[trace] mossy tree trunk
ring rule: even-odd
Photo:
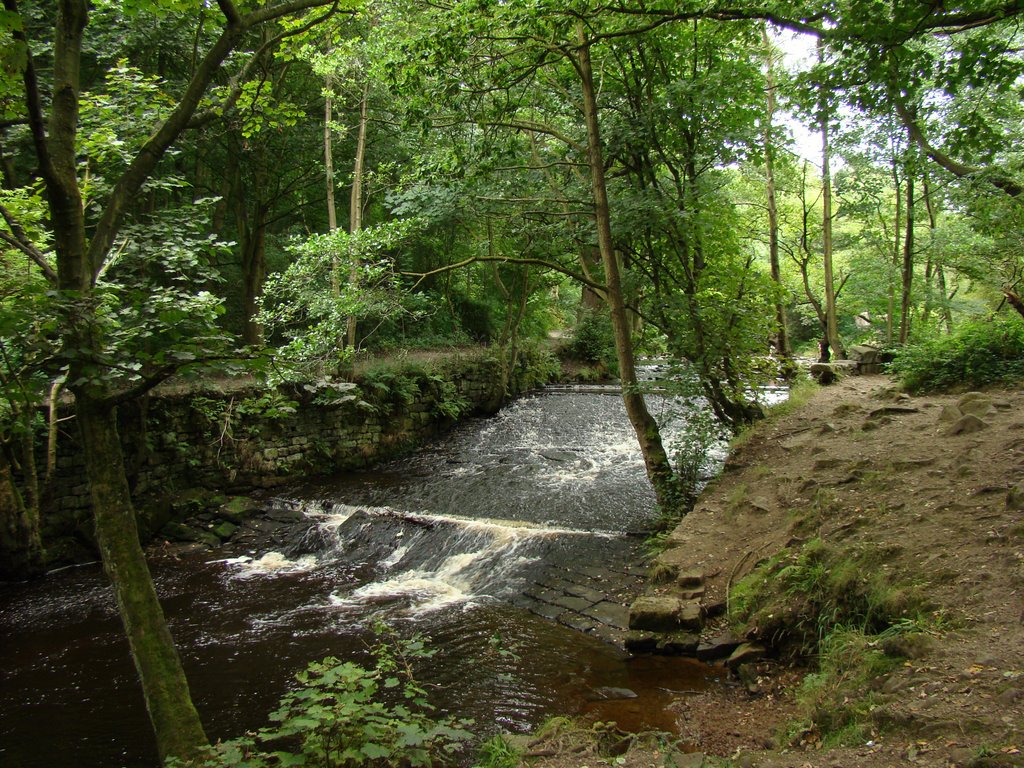
[[[208,742],[191,699],[185,674],[164,616],[139,539],[135,514],[129,491],[113,407],[79,391],[76,395],[76,412],[85,452],[85,463],[94,513],[95,531],[105,570],[111,582],[133,659],[143,688],[147,709],[154,728],[161,757],[191,757]]]
[[[78,174],[80,73],[90,4],[87,0],[57,0],[52,39],[52,88],[46,99],[37,79],[27,25],[11,26],[11,36],[24,48],[23,82],[28,129],[49,211],[57,269],[48,274],[62,298],[61,337],[83,445],[97,535],[105,569],[111,581],[142,686],[161,757],[193,758],[208,742],[191,699],[183,670],[157,598],[139,538],[116,427],[115,407],[157,383],[156,378],[134,387],[117,378],[120,360],[108,368],[95,282],[111,253],[126,217],[161,161],[187,129],[213,119],[217,113],[199,113],[199,107],[211,84],[220,76],[225,60],[250,32],[280,18],[295,15],[312,8],[331,5],[331,0],[281,0],[275,3],[261,3],[243,13],[231,0],[217,0],[225,22],[197,64],[178,101],[152,131],[104,198],[93,202],[102,212],[87,225]],[[221,108],[227,111],[239,96],[246,78],[237,78]],[[19,15],[17,0],[3,0],[7,13]]]

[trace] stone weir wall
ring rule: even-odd
[[[140,534],[146,541],[169,522],[194,511],[194,501],[206,492],[246,494],[310,476],[355,469],[398,456],[444,432],[464,416],[494,414],[508,399],[550,381],[559,368],[549,353],[538,351],[522,354],[505,387],[502,362],[487,354],[457,355],[429,368],[413,364],[383,366],[358,376],[355,383],[303,385],[271,390],[251,388],[242,390],[155,394],[119,411],[120,429],[129,479],[139,516]],[[50,565],[88,559],[94,551],[89,492],[85,479],[84,454],[70,421],[60,437],[57,465],[59,471],[42,513],[42,534]]]

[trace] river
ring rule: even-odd
[[[577,714],[615,721],[628,728],[674,729],[673,715],[663,709],[673,697],[708,686],[714,672],[692,661],[662,657],[630,658],[594,633],[580,632],[531,611],[529,593],[553,573],[566,580],[596,570],[635,578],[642,553],[642,533],[652,524],[654,502],[620,397],[607,389],[562,387],[517,400],[492,418],[465,421],[446,437],[407,458],[370,471],[317,480],[267,499],[267,507],[303,511],[311,527],[303,551],[230,553],[154,559],[152,573],[185,665],[194,699],[211,738],[227,738],[266,724],[266,715],[307,662],[330,655],[365,660],[372,622],[382,618],[400,634],[425,633],[437,652],[418,672],[440,710],[475,719],[477,732],[525,731],[554,714]],[[109,588],[98,565],[65,569],[35,584],[0,587],[0,633],[4,655],[0,689],[0,763],[11,768],[81,768],[154,766],[157,762],[147,717]],[[636,698],[606,698],[608,689],[629,689]]]

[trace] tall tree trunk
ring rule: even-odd
[[[899,341],[901,345],[907,343],[910,331],[910,307],[912,295],[914,250],[914,177],[908,164],[906,176],[906,212],[905,219],[906,223],[901,275],[901,312]]]
[[[831,351],[837,358],[845,359],[845,352],[838,332],[837,321],[836,293],[834,288],[832,213],[832,194],[830,163],[829,112],[824,106],[821,123],[822,145],[822,190],[823,212],[823,261],[825,293],[826,338]]]
[[[360,103],[360,111],[353,171],[353,178],[350,199],[349,232],[353,235],[362,229],[363,190],[365,155],[367,134],[369,83],[368,79],[363,88]],[[351,315],[347,321],[347,343],[350,348],[356,347],[357,319]],[[353,254],[351,261],[349,280],[354,287],[359,282],[359,267]]]
[[[139,540],[135,515],[126,478],[114,408],[80,390],[76,393],[76,413],[85,451],[86,467],[94,513],[95,530],[105,569],[113,587],[132,655],[143,689],[148,712],[154,728],[160,756],[194,757],[207,740],[191,698],[183,669],[165,620]]]
[[[903,230],[902,219],[902,207],[903,201],[902,182],[900,182],[897,158],[894,151],[891,167],[891,176],[893,181],[895,196],[895,207],[894,226],[892,240],[892,252],[888,274],[888,310],[886,324],[886,333],[887,343],[892,345],[896,338],[895,330],[896,288],[895,276],[900,262],[901,239]]]
[[[329,232],[333,232],[338,228],[335,199],[335,176],[333,160],[333,133],[332,129],[333,115],[333,77],[327,76],[325,80],[325,102],[323,140],[325,167],[326,199]],[[332,288],[335,294],[340,293],[340,280],[338,274],[338,260],[332,253]]]
[[[801,257],[793,256],[794,262],[798,265],[801,275],[804,294],[814,310],[819,324],[819,330],[822,335],[822,357],[827,351],[828,344],[827,337],[827,321],[824,309],[821,302],[812,289],[810,281],[809,266],[813,257],[811,250],[809,221],[811,212],[807,199],[807,174],[808,164],[806,159],[803,164],[800,189],[800,198],[802,215],[801,220],[800,250],[803,255]]]
[[[582,272],[587,279],[595,280],[595,272],[600,263],[600,254],[598,249],[586,245],[581,247],[579,257]],[[581,290],[580,313],[584,314],[594,312],[606,306],[603,295],[590,286],[584,285]]]
[[[947,334],[952,334],[953,330],[953,322],[950,302],[952,298],[947,292],[947,286],[943,267],[941,263],[936,266],[936,279],[938,289],[942,298],[942,307],[941,312],[946,329]]]
[[[254,216],[255,221],[242,233],[241,245],[243,294],[243,314],[244,318],[243,339],[246,344],[261,347],[264,341],[262,325],[258,321],[259,304],[266,275],[265,242],[266,226],[264,213],[261,204],[257,204],[257,210]]]
[[[928,256],[925,277],[925,302],[922,314],[921,321],[924,326],[929,322],[934,306],[935,291],[932,284],[933,279],[937,279],[941,266],[935,251],[937,224],[937,214],[935,208],[935,203],[932,197],[928,174],[926,170],[922,176],[922,189],[926,212],[928,219]]]
[[[633,347],[628,318],[624,302],[620,275],[611,233],[610,217],[597,106],[589,44],[583,22],[577,21],[577,63],[582,89],[582,103],[587,135],[588,153],[598,246],[605,274],[607,293],[626,412],[637,437],[648,475],[660,505],[667,509],[678,496],[676,480],[662,442],[659,427],[647,408],[636,374]]]
[[[779,246],[778,237],[779,231],[774,170],[774,147],[772,139],[773,120],[776,108],[776,88],[774,78],[774,61],[766,25],[762,25],[762,41],[766,56],[766,111],[763,136],[765,169],[765,178],[768,214],[769,238],[769,254],[771,278],[776,288],[776,294],[774,300],[776,326],[772,341],[777,354],[784,358],[791,358],[791,352],[783,302],[782,301],[783,292],[779,259]]]
[[[42,493],[44,497],[48,495],[56,476],[58,440],[59,434],[58,426],[59,422],[59,400],[61,391],[66,381],[66,375],[62,374],[51,383],[47,406],[47,435],[46,466]]]
[[[57,266],[55,283],[61,295],[60,333],[65,352],[72,360],[68,381],[91,383],[73,386],[97,533],[106,572],[112,582],[161,756],[191,759],[208,743],[190,697],[184,674],[157,598],[139,540],[115,421],[112,373],[101,361],[105,360],[102,323],[96,314],[95,279],[107,261],[130,208],[137,203],[146,181],[194,119],[204,96],[226,60],[247,32],[327,1],[298,0],[243,13],[230,1],[217,4],[225,16],[224,26],[202,58],[176,104],[153,129],[106,196],[99,216],[87,230],[78,175],[79,144],[77,140],[83,44],[90,3],[86,0],[57,0],[52,39],[52,87],[45,101],[36,75],[31,45],[24,28],[9,24],[11,37],[22,44],[22,72],[28,128],[49,210]],[[3,0],[7,13],[18,15],[17,0]]]

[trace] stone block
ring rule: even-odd
[[[727,630],[711,638],[706,642],[700,644],[696,650],[696,655],[699,660],[708,661],[729,657],[743,642],[732,632]]]
[[[698,634],[690,632],[676,632],[661,636],[657,644],[656,652],[667,655],[681,655],[690,656],[694,655],[699,645],[700,639]]]
[[[223,520],[214,525],[211,531],[218,539],[223,540],[229,539],[234,534],[238,527],[237,525],[229,521]]]
[[[763,659],[767,654],[767,649],[762,645],[758,643],[741,643],[726,660],[726,665],[732,668],[738,667],[740,665]]]
[[[672,632],[682,630],[698,630],[701,626],[701,611],[699,603],[692,601],[685,601],[675,596],[645,595],[634,601],[629,612],[629,629],[662,632]]]
[[[602,601],[584,610],[583,614],[603,624],[621,629],[626,629],[629,621],[629,612],[626,607],[609,601]]]
[[[624,641],[624,647],[627,652],[638,654],[646,654],[656,652],[661,635],[653,632],[643,631],[629,631]]]

